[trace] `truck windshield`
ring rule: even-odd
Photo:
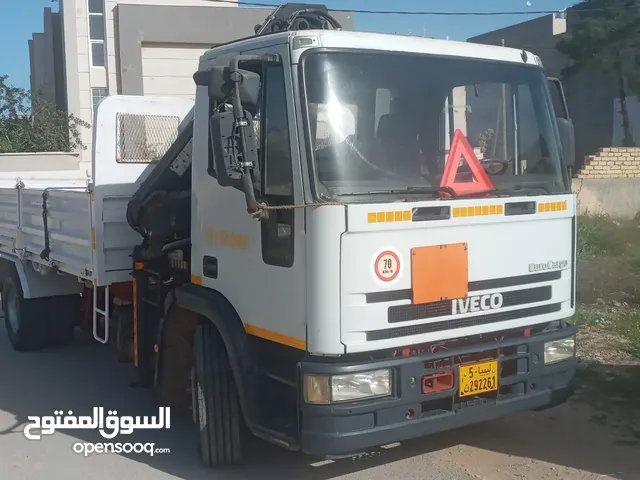
[[[454,133],[458,129],[464,134],[499,195],[550,194],[566,192],[565,176],[562,171],[553,107],[548,94],[546,78],[540,68],[508,63],[462,58],[399,54],[339,51],[335,52],[309,52],[303,62],[305,93],[315,172],[320,192],[332,196],[355,196],[383,194],[397,196],[437,194]],[[457,182],[466,175],[471,181],[471,171],[465,162],[460,161]]]

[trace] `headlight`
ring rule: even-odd
[[[380,397],[390,395],[391,391],[390,386],[390,371],[387,369],[346,375],[331,376],[331,382],[332,402],[350,401],[373,397]]]
[[[544,344],[544,361],[545,365],[557,363],[575,357],[575,337],[572,337],[563,339],[551,341]]]
[[[304,375],[304,397],[306,402],[312,404],[325,404],[360,400],[365,399],[382,397],[391,395],[391,373],[389,369],[380,370],[350,374],[330,376],[324,375]]]

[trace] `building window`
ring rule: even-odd
[[[108,96],[108,88],[92,88],[92,115],[94,118],[98,106],[103,99]]]
[[[91,65],[95,67],[105,67],[105,32],[104,9],[104,0],[88,0],[89,39],[90,43],[90,47]]]

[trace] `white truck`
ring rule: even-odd
[[[182,405],[189,390],[203,461],[210,466],[241,461],[243,430],[289,449],[330,457],[349,455],[374,447],[494,418],[519,410],[548,408],[570,397],[575,369],[575,327],[568,322],[575,310],[576,207],[568,172],[573,160],[573,129],[558,81],[551,92],[539,58],[527,51],[403,36],[343,31],[323,6],[290,4],[278,8],[253,36],[205,51],[193,79],[197,86],[195,106],[176,99],[113,96],[98,107],[92,174],[88,187],[54,185],[0,189],[2,293],[9,339],[16,349],[31,350],[68,340],[82,317],[100,343],[115,343],[124,358],[130,351],[144,385],[156,387],[167,405]]]

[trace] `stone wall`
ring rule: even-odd
[[[577,172],[577,178],[586,179],[638,178],[640,178],[640,147],[610,147],[601,149],[594,155],[586,156],[583,168]]]

